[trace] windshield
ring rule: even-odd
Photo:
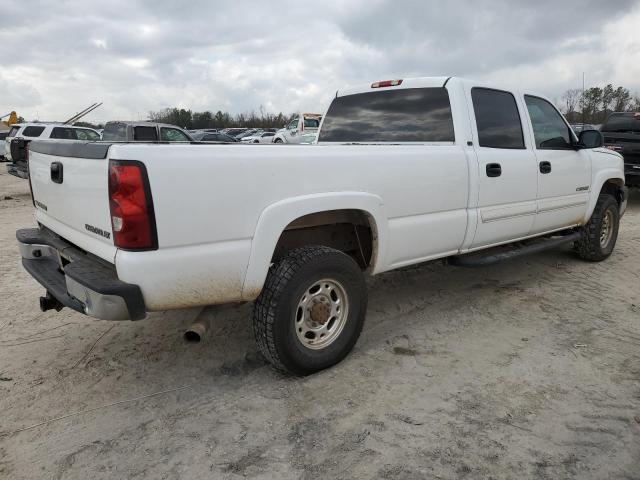
[[[601,131],[620,132],[640,132],[640,112],[634,113],[615,113],[609,116],[605,124],[602,126]]]

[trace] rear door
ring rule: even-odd
[[[108,144],[90,143],[60,140],[55,142],[49,141],[32,141],[29,150],[29,168],[37,221],[72,243],[112,263],[116,250],[113,244],[108,194]]]
[[[533,153],[529,136],[525,135],[522,120],[526,114],[523,105],[516,100],[516,96],[511,92],[486,88],[474,87],[466,91],[475,116],[471,124],[478,164],[479,191],[478,196],[478,218],[475,236],[470,248],[476,248],[517,239],[529,235],[536,213],[537,173],[536,168],[536,159]]]
[[[579,224],[585,215],[591,186],[591,160],[587,149],[577,150],[572,146],[576,139],[572,130],[558,111],[548,100],[536,96],[526,95],[524,97],[534,140],[534,150],[537,161],[537,181],[538,185],[537,206],[538,211],[532,233],[541,233]]]

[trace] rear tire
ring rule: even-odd
[[[260,352],[277,370],[296,375],[307,375],[329,367],[341,361],[353,348],[361,332],[366,312],[367,300],[366,285],[363,274],[356,262],[349,256],[337,250],[322,246],[308,246],[293,250],[270,269],[262,292],[255,302],[253,320],[254,335]]]
[[[582,227],[582,238],[576,244],[576,248],[580,257],[588,261],[598,262],[608,258],[611,254],[615,246],[618,234],[620,217],[618,204],[615,198],[608,194],[600,194],[593,213],[587,224]]]
[[[273,143],[280,144],[284,143],[282,139],[278,138],[276,139],[275,139]]]

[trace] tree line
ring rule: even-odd
[[[582,89],[569,89],[562,95],[559,107],[566,117],[569,122],[578,123],[600,124],[604,122],[610,113],[624,111],[640,111],[640,97],[636,94],[632,96],[628,89],[620,86],[615,87],[610,83],[603,88],[597,87],[592,87],[583,91]]]
[[[148,116],[149,120],[155,122],[172,124],[187,129],[223,128],[238,127],[281,128],[292,120],[293,114],[286,115],[281,112],[277,114],[265,112],[262,106],[258,112],[241,113],[233,115],[227,112],[218,111],[214,113],[210,111],[197,112],[179,108],[168,108],[158,111],[151,111]]]

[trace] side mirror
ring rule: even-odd
[[[602,147],[604,143],[604,139],[602,133],[597,130],[584,130],[580,132],[578,137],[579,143],[583,148],[589,149]]]

